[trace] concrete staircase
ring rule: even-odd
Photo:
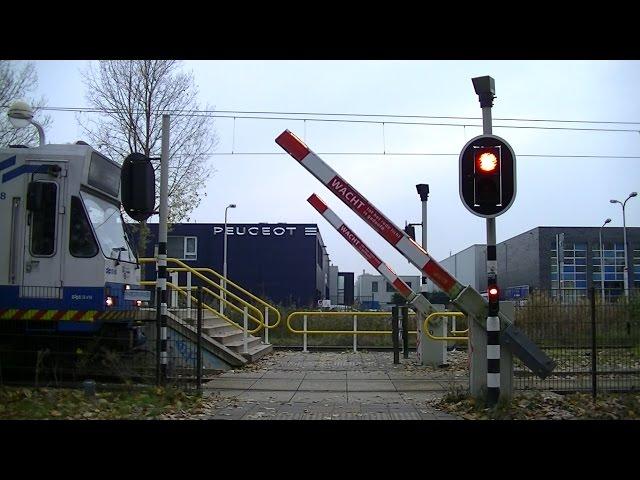
[[[244,352],[243,333],[242,329],[231,324],[208,310],[204,308],[202,323],[202,341],[203,347],[233,367],[239,367],[255,361],[263,356],[273,352],[273,346],[262,342],[262,338],[248,335],[247,340],[247,352]],[[197,336],[197,321],[194,308],[191,312],[191,316],[187,315],[187,309],[176,309],[170,308],[168,312],[170,320],[169,327],[173,328],[181,333],[190,337],[195,341]]]
[[[256,337],[252,335],[248,335],[247,340],[247,353],[244,352],[243,334],[243,330],[229,323],[223,319],[217,316],[210,311],[205,309],[203,313],[202,328],[203,335],[209,337],[225,346],[246,359],[250,363],[260,358],[265,355],[273,352],[273,346],[270,344],[265,344],[260,337]],[[196,326],[195,318],[191,325]]]

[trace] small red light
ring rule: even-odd
[[[497,295],[498,293],[498,289],[494,287],[494,288],[489,289],[489,294],[493,296]]]

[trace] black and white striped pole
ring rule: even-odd
[[[482,329],[474,321],[470,326],[470,389],[472,395],[477,396],[486,388],[487,405],[494,407],[501,393],[502,386],[510,396],[510,366],[501,377],[501,359],[503,371],[509,363],[509,356],[501,355],[500,344],[500,335],[501,329],[498,280],[497,281],[496,217],[508,210],[513,203],[516,194],[515,155],[510,145],[501,138],[492,134],[492,122],[491,111],[495,94],[495,86],[493,78],[486,76],[472,79],[475,91],[479,98],[482,111],[483,125],[483,134],[468,141],[460,155],[460,195],[464,205],[472,214],[486,218],[487,240],[487,290],[488,310],[486,316],[486,330]],[[486,332],[486,345],[483,341]]]
[[[497,404],[500,393],[500,321],[498,316],[499,312],[499,299],[497,281],[496,227],[495,217],[486,218],[487,238],[487,279],[488,311],[486,328],[487,332],[487,406],[492,407]],[[482,111],[483,127],[483,135],[492,135],[492,119],[491,110],[495,96],[495,85],[492,77],[481,77],[473,80],[475,90],[478,95]]]
[[[168,341],[167,328],[167,243],[168,201],[168,177],[170,116],[163,113],[162,120],[162,143],[160,173],[159,229],[158,244],[158,260],[157,258],[158,269],[157,287],[159,287],[160,297],[160,383],[165,384],[167,377],[168,353],[167,345]]]

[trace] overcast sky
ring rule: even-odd
[[[640,61],[186,61],[183,68],[192,71],[200,91],[199,101],[221,110],[481,117],[481,110],[470,79],[491,74],[496,84],[493,133],[509,141],[517,156],[517,196],[511,209],[497,219],[498,243],[537,226],[599,226],[610,216],[610,226],[622,226],[622,208],[609,203],[609,198],[624,200],[630,192],[640,190],[640,159],[602,158],[559,158],[554,155],[600,155],[640,157]],[[215,119],[219,142],[216,152],[283,152],[273,140],[287,128],[302,138],[320,156],[398,226],[421,222],[421,205],[414,185],[428,182],[431,192],[428,204],[428,250],[438,261],[475,243],[486,243],[485,220],[468,213],[458,195],[458,154],[468,140],[482,133],[481,127],[375,124],[286,120],[235,120],[229,119]],[[276,155],[219,155],[210,157],[216,172],[207,182],[207,196],[191,216],[191,222],[223,222],[225,206],[235,202],[238,208],[229,211],[229,223],[318,223],[332,262],[342,271],[373,272],[372,268],[305,200],[316,192],[369,246],[399,274],[416,275],[418,271],[286,153]],[[87,66],[87,61],[37,61],[38,93],[45,96],[49,107],[87,107],[79,71]],[[82,139],[74,113],[56,112],[46,140],[51,143],[66,143]],[[508,121],[497,118],[630,122],[637,124],[552,123]],[[627,202],[626,215],[627,227],[640,224],[640,196]],[[634,130],[626,132],[504,128],[510,125]],[[481,121],[414,119],[421,122],[481,125]],[[424,156],[394,156],[389,153],[435,153],[456,155]],[[325,152],[373,152],[369,155],[321,155]],[[545,158],[518,155],[552,155]],[[422,233],[416,228],[418,243]]]

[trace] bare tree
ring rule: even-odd
[[[37,74],[33,63],[26,63],[21,67],[13,61],[0,60],[0,106],[2,110],[0,117],[0,146],[4,147],[13,144],[21,144],[29,146],[39,146],[37,129],[27,127],[18,129],[14,128],[7,119],[6,112],[11,102],[20,99],[28,102],[34,111],[36,120],[40,123],[45,131],[51,122],[51,117],[42,115],[39,111],[45,104],[44,98],[35,99],[29,97],[37,85]]]
[[[159,203],[159,193],[162,113],[172,114],[171,120],[168,199],[169,205],[169,222],[188,220],[190,212],[199,205],[207,177],[215,171],[208,164],[208,153],[217,145],[217,138],[213,129],[213,118],[192,112],[199,109],[197,98],[198,90],[192,74],[180,71],[180,62],[173,60],[118,60],[114,61],[100,61],[97,66],[91,65],[82,74],[84,83],[87,90],[86,97],[90,105],[102,113],[85,121],[78,119],[93,146],[113,159],[122,162],[126,156],[135,151],[159,160],[152,160],[156,173],[156,210]]]

